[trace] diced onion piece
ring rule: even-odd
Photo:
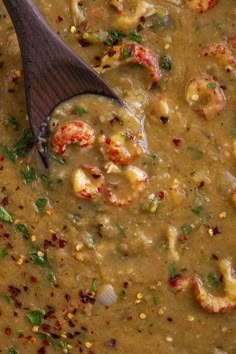
[[[97,296],[97,300],[103,305],[106,306],[110,306],[114,304],[117,300],[117,295],[114,290],[113,286],[110,284],[105,284],[100,290]]]

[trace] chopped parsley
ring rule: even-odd
[[[47,205],[48,199],[44,198],[38,198],[35,204],[39,213],[40,214],[44,214],[46,205]]]
[[[31,167],[32,168],[24,168],[20,170],[20,174],[23,182],[25,184],[30,184],[35,180],[36,180],[37,177],[35,169]]]
[[[4,222],[12,223],[13,222],[13,218],[12,217],[3,206],[0,206],[0,220]]]
[[[161,68],[167,71],[170,71],[172,67],[172,58],[170,56],[166,55],[161,55],[160,60],[160,64]]]

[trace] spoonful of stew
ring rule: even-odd
[[[11,18],[16,31],[21,51],[23,64],[25,91],[28,117],[34,140],[41,157],[45,166],[48,167],[48,151],[47,146],[48,118],[56,106],[62,102],[74,96],[85,94],[93,94],[105,96],[115,99],[121,104],[123,104],[121,99],[116,94],[97,73],[67,46],[48,24],[44,18],[39,12],[32,0],[3,0]]]

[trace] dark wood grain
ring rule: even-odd
[[[48,157],[47,146],[42,138],[47,130],[47,124],[48,118],[54,108],[60,103],[74,96],[87,93],[101,95],[117,99],[122,104],[121,100],[115,93],[97,74],[94,70],[70,49],[52,29],[47,23],[34,4],[32,0],[3,0],[11,18],[16,31],[20,46],[22,56],[27,109],[29,119],[34,139],[46,167],[48,166]]]

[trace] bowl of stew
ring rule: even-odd
[[[116,102],[103,97],[88,95],[73,98],[56,107],[50,118],[49,157],[49,169],[45,169],[34,147],[26,115],[21,57],[14,29],[2,3],[0,7],[0,114],[1,120],[0,163],[0,352],[13,354],[34,353],[86,353],[91,354],[122,353],[174,354],[195,353],[214,354],[235,353],[236,279],[236,244],[235,240],[236,218],[236,132],[235,109],[236,42],[235,27],[236,6],[234,0],[159,0],[113,0],[109,1],[95,0],[35,0],[36,4],[49,23],[65,42],[100,74],[126,103],[126,107],[119,107]]]

